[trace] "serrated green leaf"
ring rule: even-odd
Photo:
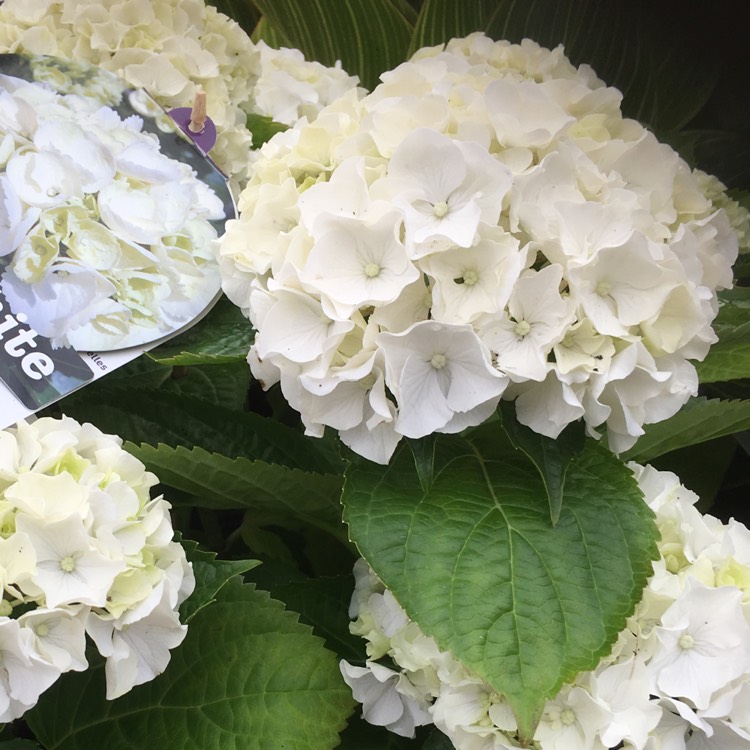
[[[700,383],[710,383],[741,379],[750,377],[750,321],[733,329],[718,330],[719,341],[712,346],[704,361],[695,363]]]
[[[524,736],[531,737],[545,702],[580,671],[594,668],[610,647],[640,597],[656,553],[657,527],[628,468],[592,439],[568,469],[560,518],[556,527],[550,527],[545,490],[536,468],[513,449],[496,424],[487,424],[466,436],[436,436],[433,482],[422,490],[408,445],[400,448],[386,468],[355,459],[346,474],[343,501],[351,538],[371,566],[419,626],[508,699]]]
[[[292,46],[302,51],[306,58],[331,66],[340,60],[344,69],[352,75],[358,75],[363,86],[370,89],[375,86],[381,73],[395,67],[405,60],[411,38],[412,28],[402,11],[402,4],[384,0],[343,0],[333,3],[322,0],[254,0],[264,14],[266,22]]]
[[[222,365],[197,365],[186,367],[174,367],[170,378],[161,385],[161,391],[175,393],[187,400],[202,400],[237,411],[243,411],[247,402],[251,376],[248,366],[242,362]]]
[[[272,597],[284,602],[286,606],[299,614],[301,622],[311,626],[316,635],[324,639],[326,646],[339,657],[355,663],[362,663],[366,657],[364,639],[350,634],[348,626],[349,622],[348,611],[354,586],[352,576],[344,576],[325,578],[309,578],[277,582],[269,586],[264,586],[262,576],[259,581],[255,574],[249,579],[257,582],[258,586],[269,591]]]
[[[732,289],[720,291],[718,295],[719,308],[718,313],[713,322],[714,329],[719,333],[731,334],[737,327],[750,322],[750,288],[736,286]]]
[[[31,727],[47,750],[129,750],[138,749],[181,750],[198,747],[202,750],[329,750],[337,745],[338,734],[352,708],[352,695],[340,676],[335,657],[310,630],[265,593],[232,580],[218,594],[217,601],[199,612],[190,624],[184,643],[173,651],[169,666],[161,676],[116,700],[106,702],[102,667],[92,667],[82,673],[68,673],[44,694],[36,708],[25,715]]]
[[[180,606],[180,618],[182,623],[189,623],[202,609],[215,601],[219,591],[233,578],[249,571],[261,564],[259,560],[219,560],[215,553],[199,550],[196,542],[186,541],[181,541],[186,551],[187,559],[191,562],[196,583],[194,590],[185,602]]]
[[[90,384],[85,387],[87,396],[107,392],[112,389],[130,388],[135,389],[157,389],[170,377],[173,368],[155,362],[145,355],[141,356],[110,372],[104,377]],[[71,397],[79,397],[81,392],[78,392]]]
[[[254,338],[254,332],[250,323],[242,314],[239,308],[230,302],[226,297],[222,297],[208,314],[200,321],[186,331],[147,353],[148,356],[161,364],[174,365],[220,364],[246,361],[247,354]]]
[[[713,328],[719,339],[717,343],[713,344],[704,361],[695,363],[700,382],[705,383],[722,382],[750,377],[750,289],[743,287],[736,287],[719,293],[719,311],[713,323]]]
[[[126,444],[127,450],[138,458],[157,475],[162,483],[193,495],[190,505],[215,509],[250,509],[267,514],[271,517],[285,516],[305,522],[339,537],[343,534],[339,501],[342,479],[339,475],[315,474],[274,464],[240,458],[232,459],[220,454],[210,453],[198,447],[191,450],[181,446],[176,447]],[[177,507],[181,502],[174,499],[173,504]]]
[[[524,453],[537,468],[543,483],[549,504],[551,522],[554,527],[557,523],[561,512],[566,474],[572,460],[582,452],[585,438],[583,424],[575,423],[570,425],[554,440],[534,431],[517,421],[515,407],[511,402],[501,402],[502,425],[514,447]]]
[[[750,428],[750,401],[729,401],[701,397],[692,399],[674,416],[659,423],[644,426],[645,434],[639,438],[634,447],[620,457],[624,460],[632,460],[642,463],[647,463],[657,457],[678,449],[701,443]]]
[[[249,413],[243,413],[195,399],[188,400],[175,393],[124,391],[109,391],[104,395],[85,394],[67,399],[65,403],[65,413],[82,421],[90,421],[106,432],[117,434],[134,443],[158,444],[163,443],[174,446],[200,447],[210,452],[279,464],[308,471],[337,472],[340,468],[332,464],[330,453],[319,450],[316,441],[306,438],[301,432],[272,419]]]
[[[252,113],[247,115],[246,124],[247,128],[251,131],[253,148],[258,149],[275,135],[288,129],[288,126],[282,123],[275,122],[272,118],[257,114]]]
[[[636,13],[631,3],[624,0],[611,0],[605,4],[597,0],[485,0],[468,3],[463,0],[426,0],[416,26],[416,34],[419,46],[437,44],[476,30],[483,30],[494,39],[504,39],[518,43],[527,37],[550,49],[564,43],[566,54],[575,65],[589,64],[608,85],[618,87],[624,94],[623,111],[627,115],[648,123],[659,130],[678,130],[691,120],[703,107],[718,82],[719,62],[693,45],[688,45],[680,35],[664,35],[662,30],[665,19],[657,6],[641,6]]]

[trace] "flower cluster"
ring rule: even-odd
[[[703,358],[715,337],[710,325],[717,311],[716,290],[730,286],[738,242],[725,213],[705,193],[685,162],[638,123],[621,117],[619,91],[604,86],[587,67],[573,68],[559,48],[550,52],[529,41],[515,46],[477,34],[426,50],[382,77],[382,84],[362,100],[352,93],[323,110],[312,124],[301,123],[266,144],[240,201],[240,219],[229,223],[220,247],[224,290],[259,330],[249,357],[254,374],[268,386],[280,380],[285,397],[301,414],[309,434],[319,435],[330,425],[355,452],[386,463],[401,435],[416,438],[438,431],[455,432],[484,421],[502,398],[515,399],[520,421],[553,438],[569,423],[583,417],[592,436],[605,425],[610,447],[619,452],[633,445],[645,424],[671,417],[697,388],[697,376],[688,358]]]
[[[260,61],[258,77],[252,92],[252,112],[271,118],[277,122],[291,126],[296,124],[303,117],[310,122],[316,118],[321,109],[351,90],[357,90],[358,78],[349,76],[338,63],[335,67],[327,67],[315,61],[307,61],[299,50],[287,48],[275,49],[260,41],[256,47]]]
[[[88,96],[58,94],[43,85],[4,75],[0,95],[0,251],[8,260],[0,286],[14,313],[23,313],[36,332],[57,344],[95,351],[134,345],[157,338],[185,324],[211,301],[219,287],[219,273],[211,246],[218,233],[210,222],[224,217],[223,202],[195,174],[189,165],[163,155],[157,137],[142,130],[143,119],[133,116],[123,120],[114,109],[100,105],[96,97],[100,85]]]
[[[655,512],[661,536],[660,557],[640,602],[610,654],[594,671],[580,674],[572,684],[565,685],[553,700],[548,701],[534,738],[537,750],[599,750],[622,747],[638,750],[749,750],[750,742],[750,531],[739,522],[724,523],[695,509],[696,496],[682,486],[674,474],[631,464],[647,503]],[[518,747],[516,724],[506,700],[423,633],[361,559],[355,564],[356,587],[350,608],[351,631],[367,639],[368,660],[363,668],[341,661],[342,674],[363,706],[364,719],[404,736],[413,736],[415,727],[433,722],[459,750],[508,750]],[[395,670],[377,661],[387,655]]]
[[[700,170],[695,170],[694,173],[704,194],[716,207],[724,210],[737,237],[739,248],[739,252],[745,254],[750,253],[750,210],[727,194],[727,187],[719,179]]]
[[[238,24],[201,0],[43,0],[31,4],[27,0],[6,0],[0,6],[0,51],[50,55],[92,63],[123,77],[130,85],[144,88],[166,108],[191,106],[198,87],[206,91],[208,114],[217,126],[218,138],[211,155],[223,171],[241,184],[246,179],[252,136],[246,125],[247,113],[258,113],[289,124],[304,114],[310,116],[344,90],[356,86],[356,81],[340,70],[305,62],[299,54],[290,50],[273,51],[262,45],[256,47]]]
[[[193,591],[194,578],[182,547],[174,541],[168,503],[161,497],[151,500],[148,492],[158,479],[121,448],[121,439],[104,434],[90,424],[81,425],[71,419],[42,419],[0,432],[0,571],[3,594],[0,604],[0,723],[18,717],[35,704],[40,696],[63,672],[85,670],[88,665],[84,654],[87,633],[106,660],[107,698],[115,698],[162,673],[170,659],[169,651],[183,641],[187,628],[178,621],[177,606]]]

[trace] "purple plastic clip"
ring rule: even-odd
[[[183,107],[170,110],[168,114],[181,129],[196,145],[204,155],[208,154],[215,144],[217,137],[216,127],[211,119],[207,116],[202,131],[196,133],[191,131],[189,127],[191,120],[192,108],[188,107]]]

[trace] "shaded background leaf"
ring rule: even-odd
[[[269,41],[268,28],[274,28],[272,33],[303,52],[307,58],[331,66],[340,60],[344,69],[350,74],[359,76],[362,85],[371,90],[375,86],[381,73],[395,67],[406,59],[412,31],[409,19],[412,15],[403,3],[390,0],[343,0],[333,3],[322,0],[254,0],[256,6],[264,14],[263,38]]]
[[[307,471],[336,472],[338,468],[332,455],[325,451],[325,442],[307,439],[298,428],[288,426],[276,420],[248,412],[240,412],[208,402],[184,398],[179,392],[111,390],[103,392],[88,392],[81,396],[74,396],[62,402],[64,413],[82,421],[90,421],[106,432],[114,433],[134,443],[164,444],[189,447],[198,446],[210,452],[253,460],[261,460]]]
[[[342,479],[339,475],[315,474],[274,464],[240,458],[233,459],[220,454],[212,454],[198,447],[191,450],[181,446],[175,448],[165,445],[153,446],[145,444],[137,446],[131,444],[125,447],[160,478],[160,482],[189,494],[188,504],[220,510],[225,509],[250,509],[271,517],[292,518],[322,529],[336,536],[343,536],[339,498]],[[179,500],[174,499],[172,504],[179,505]]]
[[[315,634],[324,639],[327,647],[339,657],[353,663],[363,665],[366,657],[364,640],[350,633],[348,627],[349,619],[348,610],[354,587],[354,578],[350,575],[331,577],[309,578],[290,570],[281,573],[279,566],[264,565],[246,576],[246,580],[253,581],[260,588],[269,591],[272,597],[285,602],[287,606],[299,614],[300,621],[312,627]]]
[[[161,384],[162,392],[172,392],[187,400],[204,400],[235,411],[243,411],[246,407],[251,378],[248,366],[243,362],[218,365],[196,365],[188,367],[181,366],[173,368],[170,377]]]
[[[161,364],[178,365],[217,364],[232,362],[246,362],[247,353],[254,340],[254,332],[249,322],[238,307],[222,296],[208,315],[186,331],[148,352],[148,356]]]
[[[674,416],[659,423],[644,426],[645,433],[630,450],[620,456],[624,461],[634,460],[643,464],[667,453],[690,446],[699,444],[744,430],[750,429],[750,401],[730,401],[700,397],[692,399]]]

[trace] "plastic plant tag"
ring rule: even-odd
[[[18,413],[17,405],[34,412],[186,328],[204,315],[220,294],[220,278],[212,244],[236,212],[225,177],[146,92],[130,88],[117,77],[95,66],[40,56],[0,55],[0,358],[0,377],[19,404],[3,411],[3,427],[30,412]]]

